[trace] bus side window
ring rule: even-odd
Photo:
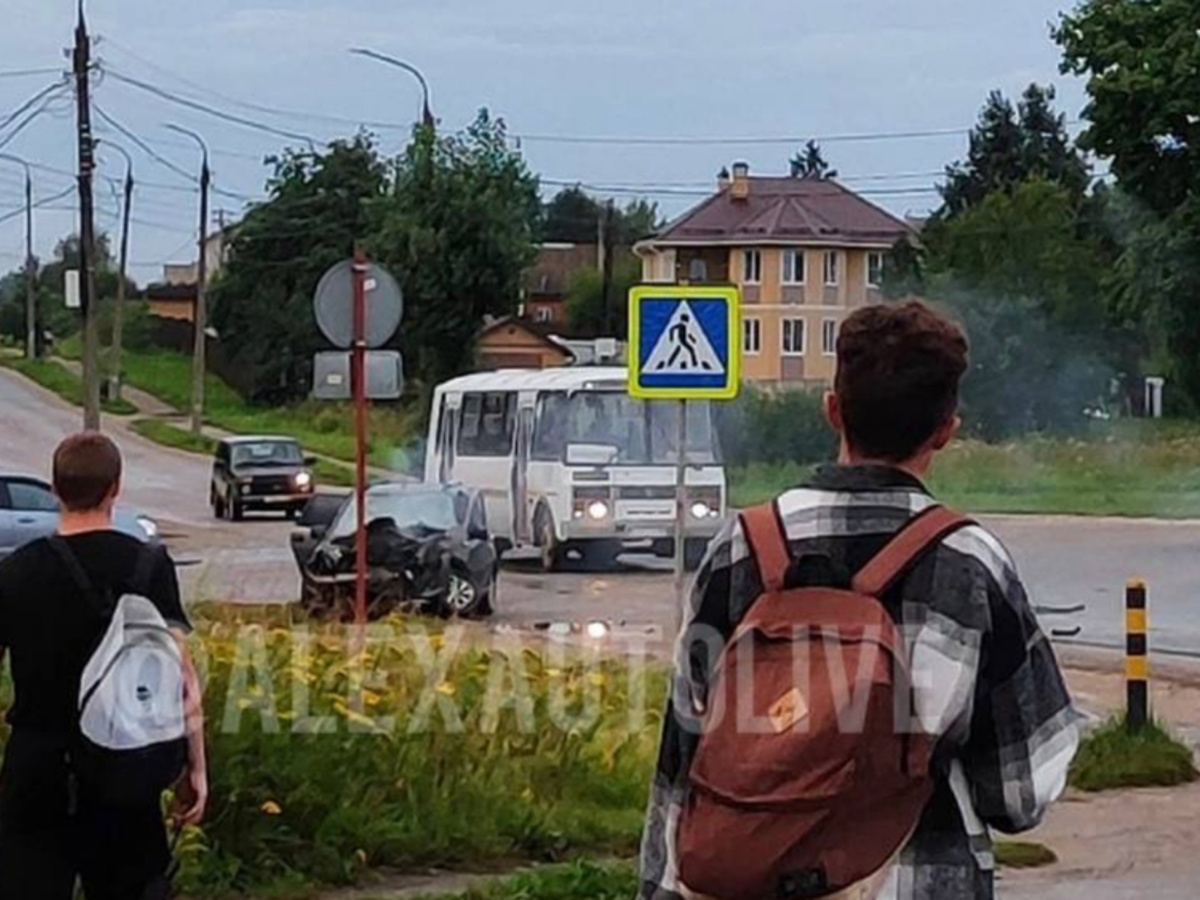
[[[516,394],[508,392],[490,392],[464,395],[461,419],[460,450],[463,456],[485,457],[506,456],[511,453],[514,432],[517,401]]]

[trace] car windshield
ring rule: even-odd
[[[615,452],[614,464],[669,464],[675,462],[678,437],[679,407],[677,403],[635,400],[622,392],[587,392],[547,394],[541,401],[535,441],[535,457],[544,460],[564,460],[570,445],[610,448]],[[717,445],[709,403],[693,402],[688,405],[687,430],[687,456],[690,463],[710,464],[718,461]]]
[[[257,441],[233,444],[231,458],[233,467],[252,466],[287,466],[298,465],[304,462],[300,446],[295,441]]]
[[[368,492],[366,518],[368,523],[381,518],[391,518],[400,529],[421,526],[435,530],[450,530],[458,524],[458,516],[453,495],[444,491],[429,491],[425,492]],[[351,535],[355,532],[357,502],[352,498],[343,508],[330,533],[332,538],[339,538]]]

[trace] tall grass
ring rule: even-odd
[[[367,643],[360,656],[349,652],[345,630],[333,625],[312,632],[307,666],[297,657],[292,633],[282,627],[248,630],[227,619],[201,624],[196,652],[206,665],[213,804],[207,826],[186,836],[182,882],[188,892],[213,894],[283,883],[351,883],[367,869],[378,867],[477,866],[508,860],[557,860],[584,853],[629,855],[637,845],[658,734],[664,684],[658,673],[650,674],[645,721],[630,726],[630,691],[642,689],[623,668],[609,661],[585,667],[579,659],[556,660],[537,648],[466,647],[450,664],[435,692],[461,710],[463,728],[458,731],[436,707],[423,728],[417,710],[428,679],[412,634],[401,621],[390,639]],[[510,706],[488,721],[488,693],[497,687],[496,672],[510,680],[515,660],[524,669],[533,729]],[[570,728],[555,727],[552,706],[558,691],[573,705],[588,689],[597,691],[599,716]],[[327,718],[333,733],[294,733],[293,725],[304,715]],[[443,653],[451,638],[435,633],[426,646]],[[388,727],[377,725],[381,717],[394,717]]]
[[[81,377],[58,363],[50,360],[29,360],[22,357],[2,356],[0,360],[0,366],[14,370],[56,394],[64,400],[78,406],[82,406],[84,401],[83,383]],[[137,407],[123,399],[118,401],[102,400],[101,407],[103,411],[117,415],[131,415],[137,412]]]
[[[1085,791],[1097,791],[1137,787],[1169,787],[1194,781],[1199,777],[1191,748],[1172,737],[1159,723],[1152,722],[1138,732],[1131,732],[1123,718],[1111,720],[1083,741],[1070,772],[1070,785]]]

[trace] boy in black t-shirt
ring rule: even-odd
[[[69,748],[78,735],[78,695],[82,671],[107,627],[47,539],[23,547],[0,565],[0,656],[10,653],[15,700],[7,716],[12,729],[0,775],[0,899],[70,900],[78,877],[88,900],[126,900],[165,897],[170,859],[165,826],[157,802],[117,806],[91,798],[73,782],[68,761]],[[96,590],[118,595],[135,590],[153,603],[178,636],[184,653],[189,769],[177,787],[176,818],[185,825],[200,822],[207,799],[207,781],[198,680],[182,639],[190,627],[182,607],[173,563],[164,549],[152,549],[112,528],[112,512],[119,490],[122,464],[119,451],[109,439],[95,432],[66,438],[54,455],[54,487],[62,506],[59,533]],[[148,580],[135,588],[136,572],[146,573],[145,554],[154,554]]]

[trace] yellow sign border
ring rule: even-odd
[[[629,339],[628,388],[630,396],[640,399],[686,399],[733,400],[738,396],[741,380],[740,289],[735,286],[689,286],[644,284],[632,288],[629,295],[628,326]],[[641,325],[641,303],[647,299],[676,299],[680,300],[711,299],[726,300],[728,312],[728,384],[719,388],[653,388],[640,386],[641,364],[639,356]]]

